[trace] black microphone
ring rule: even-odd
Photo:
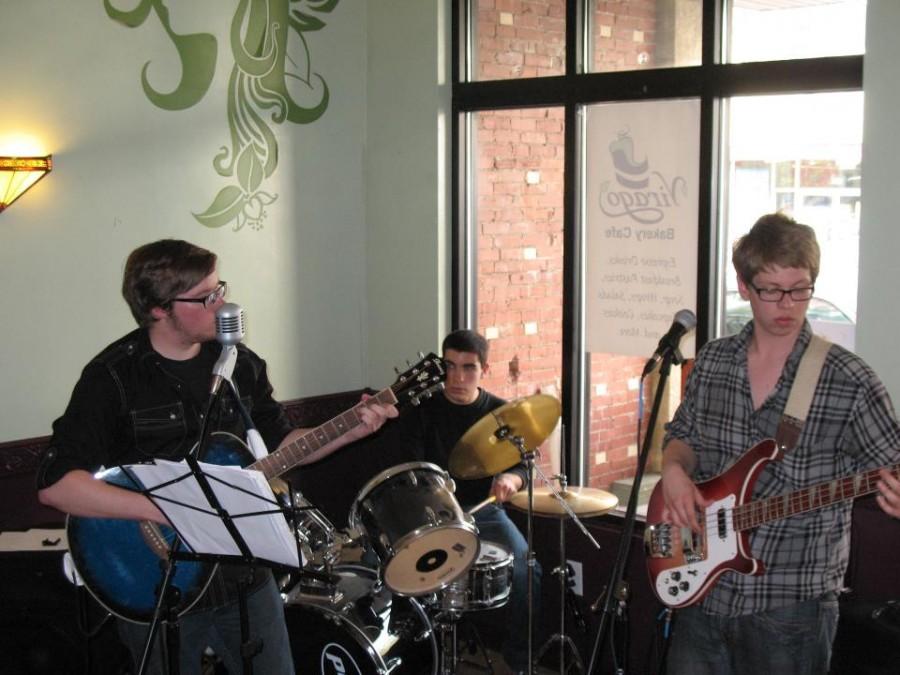
[[[683,309],[676,313],[674,320],[667,333],[661,338],[653,355],[648,361],[643,371],[642,376],[643,377],[650,373],[663,358],[669,354],[677,351],[680,340],[684,335],[695,327],[697,322],[695,314],[691,310]]]
[[[210,393],[215,395],[224,380],[231,380],[237,356],[237,350],[236,345],[241,342],[245,334],[244,310],[236,303],[224,303],[216,312],[215,322],[216,328],[216,339],[222,346],[222,351],[220,357],[214,365]]]

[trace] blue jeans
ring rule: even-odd
[[[766,612],[730,618],[705,614],[698,606],[677,611],[673,627],[666,673],[673,675],[825,675],[829,669],[832,644],[838,621],[838,603],[836,593],[828,593],[821,597]]]
[[[206,647],[211,647],[227,668],[230,674],[239,675],[243,672],[240,648],[241,640],[238,601],[226,605],[190,613],[179,619],[179,638],[181,646],[179,663],[181,675],[201,675],[201,656]],[[262,639],[263,647],[253,660],[254,673],[293,675],[294,671],[289,641],[285,623],[283,602],[272,576],[267,572],[269,578],[265,585],[247,596],[250,639]],[[120,637],[132,656],[136,673],[143,652],[148,626],[119,620],[118,625]],[[167,657],[160,646],[164,641],[165,625],[160,625],[147,672],[153,675],[167,675]]]
[[[506,635],[503,641],[502,654],[508,665],[514,670],[525,670],[528,660],[527,545],[525,538],[503,509],[493,504],[483,507],[473,515],[481,539],[498,543],[512,552],[514,557],[512,583],[509,600],[505,608],[506,620]],[[535,559],[533,579],[535,640],[538,634],[537,628],[540,611],[540,592],[541,568]]]

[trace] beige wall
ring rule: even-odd
[[[900,76],[897,69],[900,50],[896,35],[900,27],[900,4],[893,0],[869,0],[867,10],[866,58],[864,72],[865,109],[862,172],[862,204],[860,238],[858,323],[856,344],[858,351],[883,379],[896,405],[900,404],[900,359],[897,347],[897,337],[900,333],[900,303],[897,291],[900,248],[900,218],[897,200],[897,158],[900,154],[900,136],[897,132],[897,112],[900,107]]]
[[[0,353],[0,441],[49,433],[51,421],[61,412],[82,366],[95,352],[134,326],[118,290],[124,258],[134,246],[163,236],[186,238],[220,253],[220,275],[231,283],[231,298],[246,308],[248,323],[247,343],[268,359],[279,398],[389,384],[392,374],[388,366],[411,356],[410,351],[431,348],[438,332],[442,276],[438,184],[438,107],[450,99],[445,82],[438,82],[438,31],[446,20],[437,3],[396,0],[381,3],[376,14],[358,0],[341,0],[319,32],[307,33],[313,68],[330,87],[330,106],[323,117],[310,125],[272,125],[279,143],[279,165],[267,189],[279,195],[261,229],[204,228],[190,214],[205,210],[224,181],[212,168],[212,159],[229,140],[225,109],[227,81],[233,62],[227,34],[236,3],[207,0],[168,3],[175,32],[210,32],[218,38],[218,68],[211,88],[196,106],[176,113],[155,108],[141,92],[140,71],[147,61],[152,84],[164,92],[175,86],[181,71],[171,42],[153,13],[140,28],[129,29],[109,19],[101,3],[0,0],[0,60],[9,65],[3,79],[4,105],[0,106],[0,145],[13,131],[34,136],[54,158],[55,171],[0,217],[0,308],[4,336]],[[403,283],[394,282],[401,255],[408,259]],[[408,339],[396,340],[401,325]]]

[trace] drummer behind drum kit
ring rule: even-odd
[[[305,674],[450,675],[457,670],[456,625],[465,613],[497,608],[507,603],[511,589],[513,555],[498,543],[480,540],[471,514],[491,499],[463,512],[455,497],[455,484],[450,474],[432,463],[408,462],[380,472],[361,489],[349,511],[349,534],[336,530],[321,513],[299,495],[299,545],[307,563],[298,581],[285,591],[285,613],[296,671]],[[451,450],[450,471],[456,477],[466,479],[493,476],[525,460],[531,470],[535,448],[551,433],[559,418],[559,402],[551,396],[536,395],[507,403],[478,421]],[[616,497],[604,492],[598,500],[585,487],[566,493],[564,478],[562,495],[553,488],[517,493],[510,503],[529,512],[528,550],[531,557],[531,512],[550,516],[573,515],[598,515],[616,507]],[[378,568],[342,561],[344,551],[365,543],[378,558]],[[567,641],[564,632],[550,638]],[[529,597],[529,630],[533,603]]]

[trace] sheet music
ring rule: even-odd
[[[286,520],[281,512],[257,514],[261,511],[271,511],[277,508],[272,490],[262,472],[239,467],[199,463],[223,509],[229,514],[252,554],[258,559],[296,567],[301,567],[296,541]],[[176,529],[184,542],[193,552],[220,555],[242,556],[241,551],[221,519],[213,510],[186,462],[156,460],[154,464],[129,465],[123,468],[131,473],[151,492],[150,496]],[[153,487],[184,476],[183,480],[161,487]]]

